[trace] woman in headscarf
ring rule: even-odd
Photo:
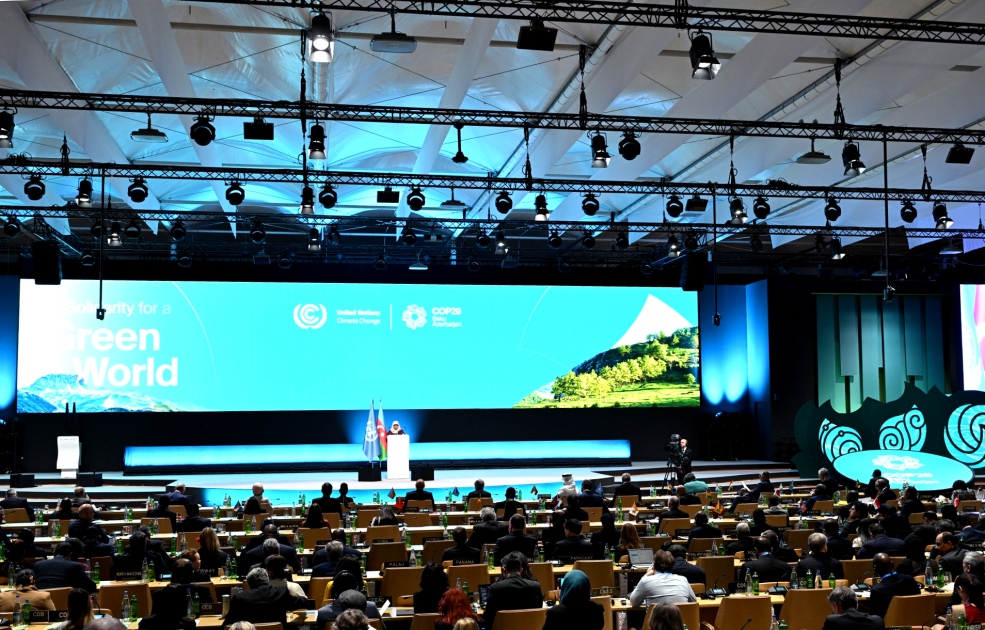
[[[401,428],[398,422],[394,421],[391,426],[390,430],[388,431],[388,435],[404,435],[405,433]]]
[[[604,613],[604,608],[601,604],[591,601],[591,586],[587,575],[579,570],[572,570],[563,578],[560,590],[559,603],[555,606],[548,609],[543,630],[602,630],[605,624]]]

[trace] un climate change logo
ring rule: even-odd
[[[415,305],[409,305],[402,315],[402,319],[410,329],[414,330],[425,325],[427,321],[425,308]]]
[[[299,304],[295,308],[293,314],[294,320],[298,326],[304,329],[317,329],[324,325],[327,319],[327,312],[324,306],[320,304],[307,304],[303,305]]]

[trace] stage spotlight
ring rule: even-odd
[[[377,257],[373,263],[374,268],[381,271],[387,269],[387,262],[386,258],[384,254],[380,253]]]
[[[193,141],[200,146],[208,146],[215,138],[215,128],[210,122],[208,115],[200,114],[197,118],[196,122],[190,127],[190,134]]]
[[[963,253],[963,249],[961,245],[957,243],[953,240],[949,240],[948,244],[940,250],[940,255],[958,255]]]
[[[411,192],[407,195],[406,200],[408,207],[412,210],[419,211],[425,206],[426,199],[423,193],[419,187],[414,187]]]
[[[749,245],[751,250],[756,253],[761,253],[763,249],[763,244],[759,234],[755,234],[751,237]]]
[[[496,235],[496,248],[501,249],[506,248],[506,244],[505,235],[503,231],[499,231]]]
[[[591,168],[607,168],[611,156],[607,153],[607,145],[606,138],[601,132],[596,131],[593,136],[590,132],[589,137],[591,142],[592,158]]]
[[[629,241],[628,234],[624,232],[619,232],[614,241],[615,247],[619,250],[626,250],[630,245]]]
[[[911,200],[903,200],[901,203],[902,205],[900,213],[903,221],[907,223],[912,223],[917,218],[918,214],[917,210]]]
[[[233,206],[237,206],[244,202],[245,196],[245,191],[242,185],[234,179],[227,188],[225,195],[227,201]]]
[[[394,204],[399,203],[400,197],[399,191],[394,191],[391,186],[387,185],[383,191],[377,191],[377,203],[381,203]]]
[[[24,186],[24,193],[30,200],[35,201],[41,200],[44,196],[46,187],[40,176],[36,174],[32,174],[27,182]]]
[[[113,247],[118,247],[122,246],[122,241],[121,237],[122,227],[120,221],[112,221],[110,229],[107,238],[107,245]]]
[[[251,241],[258,244],[265,241],[265,229],[261,221],[255,220],[252,225],[249,234]]]
[[[191,266],[193,262],[193,258],[188,252],[183,252],[177,255],[177,262],[178,266],[183,268],[187,268]]]
[[[341,242],[341,236],[338,230],[336,225],[332,224],[331,228],[327,237],[328,242],[334,246],[338,246]]]
[[[842,154],[843,164],[845,168],[844,175],[847,177],[856,177],[864,173],[866,168],[860,157],[860,150],[859,145],[855,142],[850,140],[845,143]]]
[[[563,241],[558,231],[554,229],[551,233],[548,238],[548,244],[551,248],[555,249],[559,249],[562,245]]]
[[[301,215],[315,215],[314,206],[314,190],[309,186],[304,186],[301,195],[301,201],[299,207],[299,211]]]
[[[96,258],[92,251],[87,249],[82,252],[80,256],[80,262],[83,266],[88,267],[95,266]]]
[[[513,205],[512,199],[507,191],[503,190],[497,196],[495,202],[495,206],[498,212],[502,214],[507,214],[512,209]]]
[[[135,219],[132,219],[125,228],[124,233],[125,237],[134,240],[139,239],[141,235],[142,230],[140,226]]]
[[[691,45],[689,54],[692,67],[692,78],[706,80],[711,80],[715,78],[721,66],[720,62],[715,56],[712,44],[711,36],[700,30],[691,37]]]
[[[326,183],[324,187],[319,194],[319,202],[327,209],[331,209],[336,205],[338,197],[336,192],[330,183]]]
[[[558,261],[557,268],[560,273],[566,273],[570,272],[571,268],[571,264],[566,260],[562,258]]]
[[[325,144],[324,145],[325,133],[324,127],[316,122],[311,128],[309,135],[309,149],[308,158],[312,160],[322,160],[326,159]]]
[[[684,212],[684,206],[680,199],[676,194],[672,194],[666,204],[666,212],[670,217],[675,218],[679,217]]]
[[[957,143],[951,147],[945,161],[946,163],[961,164],[969,164],[973,156],[975,149],[965,147],[962,143]]]
[[[845,257],[845,253],[843,252],[840,237],[834,236],[830,242],[830,255],[832,260],[840,260]]]
[[[703,213],[707,209],[708,200],[702,198],[696,193],[692,198],[688,199],[685,208],[685,212]]]
[[[840,218],[842,212],[836,198],[832,197],[828,197],[824,210],[824,215],[827,221],[834,222]]]
[[[585,215],[594,217],[600,208],[600,204],[596,197],[593,193],[585,193],[582,205],[582,209]]]
[[[307,239],[307,245],[308,251],[321,251],[321,236],[319,228],[312,227],[309,231]]]
[[[485,232],[485,231],[480,229],[476,235],[475,240],[476,246],[482,248],[487,248],[490,243],[490,237]]]
[[[0,111],[0,148],[13,148],[14,122],[13,113],[6,110]]]
[[[620,141],[618,147],[619,154],[625,159],[629,161],[633,160],[641,154],[641,146],[637,138],[638,137],[633,131],[625,131],[623,137]]]
[[[403,244],[407,246],[413,246],[417,240],[417,236],[408,224],[405,224],[401,231],[400,239]]]
[[[537,210],[537,214],[533,217],[535,221],[548,221],[551,217],[551,211],[547,209],[547,198],[543,195],[537,195],[537,197],[534,201],[534,206]]]
[[[290,268],[293,264],[293,258],[287,254],[282,254],[278,259],[277,263],[278,267],[285,270]]]
[[[14,217],[9,217],[4,224],[3,230],[6,237],[13,237],[19,234],[20,230],[20,226],[18,220]]]
[[[766,220],[769,214],[771,209],[765,197],[760,196],[755,199],[753,206],[753,211],[758,220]]]
[[[149,192],[145,179],[138,176],[128,188],[128,195],[131,201],[135,203],[142,203],[147,199]]]
[[[814,249],[817,254],[821,256],[825,255],[827,251],[827,246],[823,236],[820,232],[815,237]]]
[[[480,271],[480,263],[474,255],[470,257],[470,258],[467,264],[467,269],[470,271]]]
[[[79,182],[77,196],[75,200],[77,205],[80,207],[91,207],[92,192],[93,190],[92,182],[87,178],[85,178]]]
[[[653,267],[651,263],[647,261],[643,261],[640,265],[640,273],[644,275],[650,275],[653,271]]]
[[[178,220],[170,229],[170,234],[171,238],[175,241],[181,241],[185,238],[187,233],[182,221]]]
[[[954,222],[948,217],[946,205],[942,202],[939,201],[934,204],[933,211],[933,216],[936,225],[936,229],[950,229]]]
[[[745,207],[742,198],[738,197],[733,197],[730,201],[731,224],[738,225],[744,224],[748,220],[748,216],[744,210]]]
[[[308,55],[313,63],[332,63],[334,56],[334,31],[332,23],[329,17],[320,13],[312,17],[311,24],[307,32],[308,46]]]
[[[684,242],[684,247],[689,251],[693,251],[699,248],[699,241],[697,237],[693,232],[689,232],[689,233],[685,235]]]
[[[593,249],[596,243],[595,237],[591,233],[585,232],[581,240],[582,247],[589,250]]]
[[[90,234],[93,238],[98,240],[102,237],[103,227],[101,222],[93,221],[93,222],[90,228]]]
[[[672,233],[668,238],[667,241],[668,250],[671,252],[677,252],[680,246],[679,241],[676,235]]]

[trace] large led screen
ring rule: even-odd
[[[962,285],[960,290],[961,302],[962,350],[963,363],[964,390],[978,390],[985,391],[985,364],[983,364],[983,355],[985,355],[985,285]]]
[[[698,406],[697,295],[676,288],[163,282],[116,281],[104,283],[105,319],[97,320],[98,284],[94,281],[66,281],[57,286],[40,286],[24,280],[21,287],[17,402],[20,413],[61,411],[69,401],[81,412],[136,411],[352,410],[369,408],[371,400],[399,409]]]

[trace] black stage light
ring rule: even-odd
[[[41,200],[45,193],[46,187],[40,176],[36,174],[32,174],[27,182],[24,186],[24,193],[30,200],[35,201]]]
[[[293,264],[293,258],[287,254],[282,254],[278,259],[277,263],[278,267],[285,270],[290,268]]]
[[[771,210],[770,206],[765,197],[760,196],[755,199],[753,206],[753,211],[758,220],[766,220]]]
[[[700,197],[698,194],[696,194],[688,200],[685,206],[685,212],[703,213],[707,207],[708,200]]]
[[[416,49],[417,42],[414,37],[395,30],[395,13],[391,11],[391,31],[382,33],[373,37],[370,42],[370,49],[376,52],[409,53],[413,53]]]
[[[299,206],[299,212],[303,215],[315,215],[314,206],[315,203],[314,198],[314,190],[309,186],[304,186],[302,190],[301,199]]]
[[[591,168],[607,168],[609,162],[611,157],[607,150],[607,145],[606,138],[601,132],[596,131],[593,136],[590,132],[589,136],[591,144],[592,158]]]
[[[139,239],[141,234],[142,230],[140,226],[134,218],[127,225],[124,231],[125,237],[134,240]]]
[[[563,242],[561,237],[557,230],[551,232],[548,238],[548,244],[551,248],[555,249],[559,249],[562,245]]]
[[[394,191],[391,186],[387,185],[383,191],[377,191],[377,203],[381,203],[394,204],[399,203],[400,197],[399,191]]]
[[[326,159],[326,153],[324,141],[325,139],[325,128],[316,122],[311,128],[309,135],[310,140],[309,145],[309,151],[308,158],[312,160],[322,160]]]
[[[748,216],[745,211],[745,206],[741,197],[733,197],[730,201],[730,206],[731,220],[732,224],[737,225],[743,224],[747,222]]]
[[[193,258],[188,252],[183,252],[179,254],[178,253],[177,262],[178,265],[183,268],[187,268],[191,266],[193,262]]]
[[[676,194],[672,194],[667,202],[666,211],[669,216],[673,218],[679,217],[684,212],[684,206],[680,199]]]
[[[178,220],[170,229],[170,234],[171,238],[175,241],[181,241],[185,238],[187,233],[182,221]]]
[[[321,251],[321,234],[319,228],[312,227],[309,231],[307,239],[307,246],[309,251]]]
[[[80,256],[80,262],[83,266],[90,267],[95,265],[96,260],[95,256],[91,250],[84,250]]]
[[[836,198],[832,197],[828,197],[824,210],[824,215],[827,221],[834,222],[840,218],[842,212]]]
[[[761,253],[763,248],[763,244],[761,239],[758,234],[754,234],[750,240],[750,250],[756,253]]]
[[[101,222],[94,221],[90,228],[90,234],[93,238],[98,239],[102,238],[103,227]]]
[[[411,210],[419,211],[425,206],[426,199],[423,193],[419,187],[414,187],[410,193],[406,197],[407,204]]]
[[[255,117],[253,122],[243,122],[244,131],[243,134],[245,140],[270,141],[274,141],[275,133],[273,123],[268,123],[264,121],[262,117]]]
[[[334,55],[334,30],[330,18],[324,14],[320,13],[312,17],[311,24],[307,32],[308,48],[308,55],[313,63],[332,63]]]
[[[499,231],[496,235],[496,245],[497,249],[506,248],[506,244],[505,235],[503,231]]]
[[[619,250],[624,250],[628,248],[630,244],[629,241],[628,234],[624,232],[619,232],[614,241],[615,247]]]
[[[969,164],[973,156],[975,149],[966,147],[962,143],[957,143],[951,147],[946,158],[945,162],[955,164]]]
[[[338,197],[336,192],[330,183],[327,182],[319,194],[319,202],[327,209],[331,209],[336,205]]]
[[[901,203],[902,207],[900,212],[902,220],[907,223],[912,223],[917,218],[918,214],[917,210],[911,200],[903,200]]]
[[[566,260],[562,258],[558,261],[557,268],[560,273],[566,273],[570,272],[571,268],[571,264]]]
[[[387,269],[387,262],[386,258],[384,254],[380,253],[377,257],[373,263],[374,268],[381,271]]]
[[[865,172],[866,168],[860,157],[860,146],[855,142],[850,140],[845,143],[842,154],[843,164],[845,168],[844,175],[847,177],[856,177]]]
[[[87,178],[85,178],[79,182],[77,196],[75,200],[77,205],[80,207],[90,207],[91,205],[93,187],[91,181]]]
[[[820,232],[815,237],[814,249],[817,254],[821,256],[825,255],[827,251],[827,246],[823,236]]]
[[[684,242],[684,247],[689,251],[693,251],[699,248],[699,239],[693,232],[689,232],[689,233],[685,235]]]
[[[485,230],[480,229],[475,235],[475,246],[480,247],[484,249],[489,246],[489,236]]]
[[[467,269],[470,271],[476,271],[480,270],[480,263],[474,255],[470,257],[470,258],[467,264]]]
[[[107,245],[113,247],[118,247],[122,246],[122,238],[121,240],[122,227],[120,221],[113,221],[107,236]]]
[[[619,154],[625,159],[629,161],[633,160],[641,154],[641,147],[640,143],[637,139],[638,136],[633,131],[625,131],[623,137],[620,141],[618,147]]]
[[[151,143],[168,143],[168,137],[165,133],[152,127],[151,120],[151,114],[148,112],[148,124],[146,129],[139,129],[131,132],[130,136],[133,141]]]
[[[691,45],[689,53],[692,67],[692,78],[696,79],[711,80],[716,77],[721,65],[714,53],[711,36],[699,30],[691,37]]]
[[[14,114],[6,110],[0,111],[0,148],[13,148],[13,137],[15,128],[13,115]]]
[[[591,233],[585,232],[581,240],[582,247],[589,250],[593,249],[596,243],[595,237]]]
[[[147,199],[149,192],[145,179],[140,177],[133,179],[133,183],[128,188],[128,197],[135,203],[141,203]]]
[[[258,244],[264,242],[266,234],[265,233],[265,229],[263,225],[260,221],[254,221],[251,227],[249,234],[250,237],[253,242]]]
[[[227,188],[225,195],[227,201],[233,206],[237,206],[243,203],[245,196],[245,191],[243,187],[239,182],[234,180],[230,184]]]
[[[503,190],[497,196],[495,202],[496,210],[502,214],[507,214],[512,209],[513,205],[512,199],[507,191]]]
[[[667,242],[668,250],[671,252],[677,252],[679,249],[679,241],[676,235],[672,233],[668,238]]]
[[[644,275],[650,275],[653,271],[653,267],[651,263],[647,261],[643,261],[640,265],[640,273]]]
[[[540,194],[535,197],[535,208],[536,210],[535,221],[548,221],[550,215],[547,204],[546,195]]]
[[[401,242],[405,245],[409,246],[413,246],[417,240],[417,236],[408,224],[405,224],[402,229],[400,237]]]
[[[331,228],[327,237],[328,242],[334,246],[338,246],[341,242],[341,236],[338,230],[336,225],[332,224]]]
[[[843,252],[840,237],[835,236],[831,238],[830,245],[830,255],[832,260],[840,260],[845,257],[845,253]]]
[[[939,201],[934,204],[933,211],[933,216],[936,225],[936,229],[949,229],[953,224],[953,220],[950,219],[947,213],[947,209],[944,202]]]
[[[582,205],[582,209],[585,215],[594,217],[600,208],[600,204],[596,197],[593,193],[585,193]]]
[[[208,115],[200,114],[197,118],[196,122],[190,127],[190,134],[193,141],[200,146],[208,146],[215,138],[215,128],[210,122]]]
[[[14,217],[10,216],[4,224],[3,230],[6,237],[13,237],[19,234],[20,230],[20,226],[18,220]]]

